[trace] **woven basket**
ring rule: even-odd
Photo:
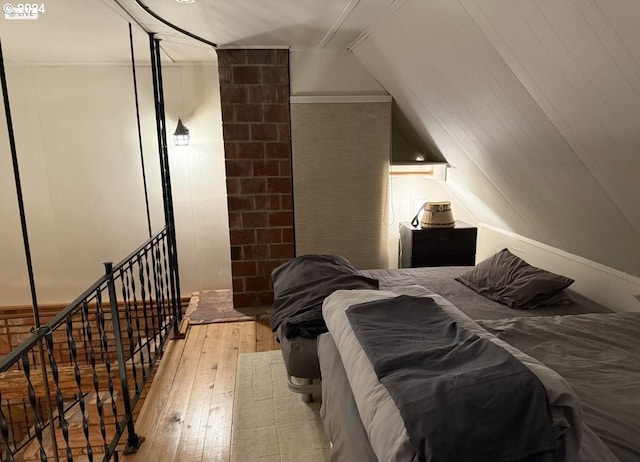
[[[442,202],[426,202],[423,206],[423,213],[420,222],[421,228],[453,228],[455,224],[451,208],[451,203],[447,200]]]

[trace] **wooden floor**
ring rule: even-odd
[[[170,341],[135,425],[136,432],[146,439],[136,454],[121,457],[126,462],[160,461],[201,462],[229,462],[237,358],[239,353],[279,349],[279,344],[275,340],[267,317],[258,322],[251,321],[190,325],[186,339]]]

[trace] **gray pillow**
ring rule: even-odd
[[[513,254],[506,248],[481,262],[469,271],[455,278],[455,279],[487,298],[506,305],[511,308],[518,309],[533,309],[541,306],[570,304],[571,302],[568,296],[564,291],[574,280],[533,266]]]

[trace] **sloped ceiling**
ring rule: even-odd
[[[136,61],[143,63],[149,61],[149,40],[146,31],[156,32],[156,28],[142,29],[118,3],[112,0],[66,0],[53,2],[41,2],[37,5],[44,5],[44,11],[34,20],[10,20],[0,15],[0,36],[2,40],[3,56],[8,65],[41,65],[45,66],[66,65],[98,65],[129,64],[131,57],[128,26],[131,21],[133,26],[132,31]],[[161,58],[165,63],[171,61],[200,61],[215,62],[216,56],[212,48],[183,35],[183,36],[161,41]]]
[[[130,59],[128,29],[128,23],[132,22],[137,60],[143,60],[148,53],[146,33],[152,33],[161,41],[162,59],[178,62],[215,61],[216,57],[211,42],[219,47],[273,48],[278,47],[339,49],[343,50],[383,13],[394,0],[195,0],[191,3],[168,0],[61,0],[52,2],[44,2],[44,11],[34,20],[11,20],[0,16],[0,35],[4,44],[5,60],[11,64],[44,65],[71,64],[111,64],[121,62],[128,63]],[[208,42],[204,43],[186,35],[158,19],[158,17]]]
[[[620,0],[409,0],[395,3],[383,20],[351,47],[354,54],[393,96],[396,102],[418,131],[431,137],[452,167],[446,183],[479,221],[503,228],[640,277],[640,28],[640,3]]]
[[[146,4],[169,21],[220,45],[236,47],[287,46],[298,48],[349,49],[393,97],[399,111],[426,145],[434,145],[451,166],[446,186],[480,221],[517,233],[640,277],[640,26],[640,0],[332,0],[320,3],[314,0],[248,0],[241,2],[198,0],[192,4],[180,4],[172,0],[147,0]],[[48,11],[36,21],[0,21],[5,57],[11,63],[128,62],[129,56],[127,23],[133,20],[136,56],[146,60],[146,31],[157,32],[162,40],[163,58],[178,61],[216,61],[212,48],[183,36],[149,17],[134,0],[68,0],[46,4]]]
[[[161,17],[182,28],[222,47],[322,47],[331,47],[344,49],[370,24],[378,17],[393,0],[242,0],[238,1],[220,0],[194,0],[190,3],[182,3],[171,0],[144,0],[143,4]],[[158,22],[140,8],[135,0],[117,0],[137,21],[146,30],[153,30],[169,40],[180,39],[182,34]]]

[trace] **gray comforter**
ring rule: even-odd
[[[621,462],[640,462],[640,313],[613,313],[609,314],[591,314],[482,321],[477,322],[498,337],[547,365],[565,378],[577,395],[582,405],[583,419],[588,431],[593,431],[611,450]]]
[[[363,275],[347,260],[343,257],[332,255],[304,255],[290,260],[274,269],[272,273],[272,278],[274,294],[274,311],[271,316],[272,330],[281,332],[288,338],[299,336],[312,339],[327,331],[322,315],[321,309],[324,299],[335,290],[343,289],[378,289],[378,281]]]
[[[398,409],[385,387],[378,381],[372,366],[346,319],[345,309],[355,304],[395,297],[401,293],[412,295],[432,297],[439,305],[463,327],[505,348],[533,372],[544,385],[551,408],[554,432],[565,448],[567,462],[579,461],[608,462],[617,460],[589,430],[583,434],[580,405],[576,396],[562,377],[536,360],[488,333],[443,298],[428,291],[422,287],[397,288],[396,293],[375,291],[336,291],[324,301],[323,308],[324,318],[340,354],[344,367],[363,426],[378,460],[387,462],[416,460],[417,454],[409,439],[408,434]],[[464,435],[459,435],[460,441],[464,443]]]
[[[511,354],[496,344],[461,327],[430,298],[424,297],[399,296],[399,297],[354,305],[345,312],[355,334],[372,364],[379,380],[388,390],[400,412],[411,441],[421,461],[496,462],[550,462],[562,460],[562,448],[557,448],[545,389],[535,375]],[[465,444],[460,444],[459,435],[465,435]]]

